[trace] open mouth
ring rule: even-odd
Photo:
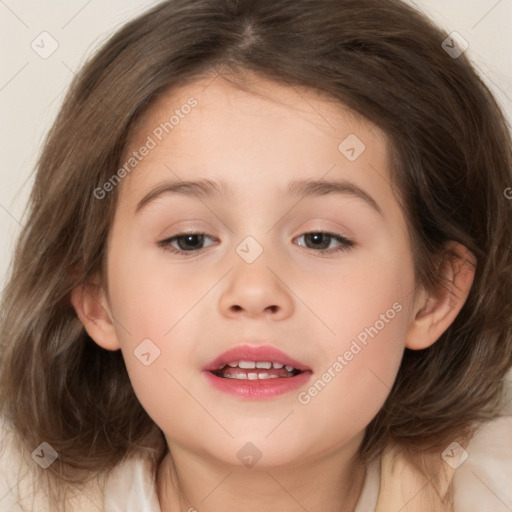
[[[215,376],[228,379],[249,380],[262,380],[293,377],[303,372],[297,369],[292,366],[270,361],[234,361],[223,365],[216,370],[210,372]]]
[[[202,372],[209,385],[224,393],[233,395],[242,399],[254,399],[258,400],[271,399],[291,392],[306,384],[312,377],[312,369],[273,346],[268,345],[251,346],[246,344],[237,346],[223,353],[202,368]]]

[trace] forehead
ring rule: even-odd
[[[336,126],[342,118],[350,121],[355,125],[370,127],[378,131],[377,127],[343,104],[325,93],[301,86],[288,85],[247,72],[237,77],[220,75],[206,76],[162,92],[140,118],[130,140],[131,145],[142,141],[142,135],[150,132],[163,120],[168,120],[173,112],[179,113],[192,98],[199,104],[193,109],[195,119],[206,113],[210,115],[221,112],[225,118],[226,108],[248,116],[260,116],[264,114],[282,119],[292,115],[322,131],[327,135],[336,136]],[[240,122],[240,119],[233,119],[233,122]]]
[[[242,80],[217,76],[202,78],[167,91],[156,100],[140,119],[132,134],[123,158],[123,163],[150,138],[154,141],[154,147],[121,184],[124,197],[128,196],[132,204],[150,184],[167,179],[185,179],[214,176],[227,183],[230,192],[256,191],[266,185],[282,192],[293,177],[308,177],[325,178],[350,177],[364,187],[389,186],[388,165],[388,142],[385,133],[376,126],[325,94],[302,87],[290,86],[247,74]]]

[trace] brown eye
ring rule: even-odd
[[[323,232],[318,232],[309,232],[302,235],[296,239],[304,238],[307,244],[299,244],[315,251],[321,254],[335,253],[341,251],[349,251],[356,243],[344,237],[335,233]],[[162,247],[165,251],[185,256],[193,256],[200,252],[206,239],[213,239],[213,237],[197,232],[181,233],[174,236],[158,242],[158,245]],[[338,243],[337,247],[331,247],[332,242]]]
[[[338,234],[325,232],[309,232],[302,235],[298,238],[304,237],[306,244],[303,244],[308,248],[313,249],[322,254],[327,253],[331,253],[341,251],[348,251],[355,245],[352,241]],[[329,248],[333,240],[339,244],[337,247]]]
[[[190,232],[192,233],[180,233],[174,236],[158,242],[158,245],[162,247],[165,250],[170,252],[187,256],[195,255],[203,248],[202,246],[206,238],[214,239],[213,238],[203,233]],[[176,248],[173,244],[177,244]]]

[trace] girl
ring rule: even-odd
[[[511,140],[502,113],[455,40],[399,0],[171,0],[160,4],[116,33],[76,77],[41,154],[24,231],[19,240],[2,305],[0,394],[3,419],[1,510],[216,512],[227,508],[250,511],[495,511],[512,509],[512,420],[505,376],[512,363],[512,211],[507,192],[512,184]]]

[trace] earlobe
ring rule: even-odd
[[[76,286],[72,291],[70,300],[80,320],[91,338],[100,346],[108,350],[119,350],[120,346],[108,303],[103,288],[97,283],[92,282]]]
[[[406,340],[406,347],[413,350],[419,350],[427,348],[437,341],[453,322],[466,301],[473,283],[476,267],[476,257],[464,246],[454,241],[447,243],[445,255],[439,269],[442,274],[442,280],[436,291],[430,294],[423,292],[415,317],[409,327]]]

